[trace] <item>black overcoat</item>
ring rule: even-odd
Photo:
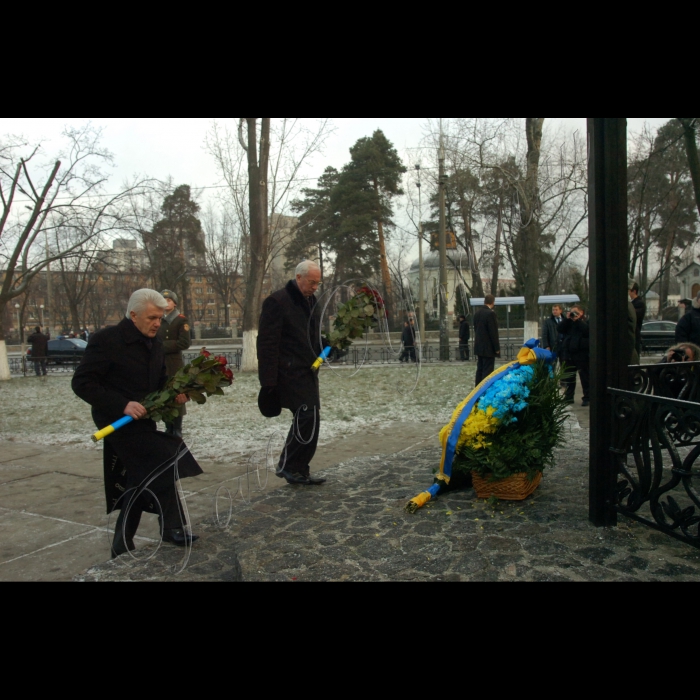
[[[559,326],[560,334],[564,336],[565,358],[577,366],[588,364],[590,356],[590,330],[589,323],[585,320],[576,321],[566,318]],[[628,351],[620,349],[626,357],[629,357]]]
[[[402,332],[402,341],[404,348],[415,348],[415,330],[409,323],[409,326],[404,328]]]
[[[124,319],[119,325],[99,331],[91,336],[83,359],[73,376],[72,387],[76,395],[91,405],[93,419],[97,427],[101,429],[124,417],[124,411],[129,402],[141,402],[149,394],[162,388],[166,382],[165,357],[162,344],[157,338],[152,340],[141,334],[130,319]],[[104,474],[108,513],[121,507],[119,499],[128,489],[136,488],[184,449],[182,441],[158,431],[156,423],[150,420],[142,420],[131,423],[104,440]],[[186,452],[177,465],[180,479],[204,473],[190,453]],[[154,491],[173,481],[173,472],[171,468],[154,485]]]
[[[48,343],[50,339],[50,335],[45,335],[41,333],[35,333],[28,338],[28,342],[32,344],[32,352],[31,359],[35,360],[40,359],[46,359],[48,356]]]
[[[471,334],[470,325],[468,320],[460,322],[459,335],[460,345],[466,345],[470,342]]]
[[[308,299],[303,296],[295,281],[290,281],[285,288],[273,294],[265,300],[260,321],[257,348],[260,384],[263,388],[274,387],[278,389],[281,406],[295,412],[303,406],[320,408],[319,384],[318,373],[312,370],[312,366],[322,351],[319,340],[319,315],[315,296]]]
[[[496,358],[500,353],[500,342],[498,328],[498,322],[496,314],[493,310],[488,307],[484,307],[475,314],[474,322],[475,328],[475,346],[474,351],[477,356],[489,358]]]

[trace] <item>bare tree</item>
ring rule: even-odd
[[[312,129],[301,118],[239,118],[237,126],[237,134],[227,127],[214,122],[204,145],[214,158],[220,173],[227,186],[228,198],[233,212],[237,218],[242,242],[245,295],[243,321],[243,349],[242,370],[257,371],[257,352],[256,345],[264,282],[275,259],[284,253],[289,231],[284,215],[290,208],[291,199],[299,190],[299,173],[312,155],[320,151],[332,128],[328,119],[319,119]]]
[[[11,301],[25,294],[36,276],[52,262],[73,256],[85,245],[106,229],[114,230],[125,215],[122,205],[130,192],[142,187],[144,183],[138,183],[115,195],[104,194],[106,178],[98,166],[112,163],[112,156],[99,145],[101,132],[89,125],[79,129],[66,129],[63,134],[68,144],[65,152],[57,159],[41,162],[43,154],[40,146],[32,147],[18,139],[7,138],[0,146],[0,265],[6,274],[0,290],[0,315]],[[10,379],[4,333],[0,326],[0,381]],[[63,240],[59,232],[65,230],[79,230],[83,234],[72,240]],[[57,241],[57,246],[49,253],[48,238]]]
[[[205,233],[207,270],[208,278],[225,310],[225,324],[228,328],[231,324],[230,307],[235,303],[243,312],[243,305],[240,292],[243,282],[242,266],[243,248],[243,237],[241,231],[237,229],[237,222],[235,217],[228,209],[218,212],[210,205],[204,213],[202,220]]]

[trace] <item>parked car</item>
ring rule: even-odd
[[[672,322],[664,321],[655,321],[643,323],[641,334],[643,351],[663,351],[667,350],[675,344],[675,333],[677,324]]]
[[[59,364],[80,362],[82,359],[88,344],[81,339],[73,338],[62,338],[64,339],[50,340],[48,343],[48,357],[49,363]],[[27,352],[27,360],[32,361],[31,353],[31,347]]]

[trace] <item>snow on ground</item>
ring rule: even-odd
[[[474,364],[424,366],[417,385],[411,394],[417,375],[416,368],[407,366],[368,366],[357,372],[346,369],[323,369],[321,377],[322,421],[320,444],[327,444],[341,435],[349,436],[364,431],[376,432],[392,423],[430,423],[440,427],[447,423],[456,406],[464,399],[474,386]],[[69,377],[49,377],[47,381],[35,378],[16,379],[0,383],[0,440],[23,442],[91,450],[102,450],[89,439],[94,429],[89,407],[72,393]],[[225,397],[210,399],[204,407],[190,403],[184,425],[186,441],[199,459],[231,461],[265,448],[269,439],[278,433],[280,440],[289,430],[291,415],[287,410],[277,419],[269,420],[262,417],[257,409],[258,380],[256,375],[238,373],[234,384]]]

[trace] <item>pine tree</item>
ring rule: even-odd
[[[205,253],[204,235],[200,220],[196,217],[201,207],[191,199],[191,188],[187,185],[180,185],[172,194],[165,197],[161,210],[164,217],[154,225],[153,231],[144,235],[144,241],[150,260],[152,276],[160,289],[170,289],[180,295],[180,309],[189,311],[189,273],[200,268],[200,256]]]
[[[388,231],[393,225],[391,218],[393,214],[391,199],[402,194],[401,181],[406,169],[393,145],[381,130],[376,130],[372,137],[360,139],[350,150],[352,160],[343,170],[336,192],[335,202],[342,216],[341,231],[354,231],[361,240],[366,237],[370,227],[374,230],[378,244],[379,262],[389,318],[394,319],[394,311],[391,307],[392,293],[392,282],[386,252],[386,242]]]

